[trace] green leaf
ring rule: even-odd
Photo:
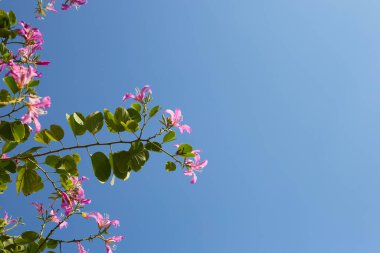
[[[11,97],[9,92],[7,90],[3,89],[0,92],[0,101],[2,102],[6,102],[10,101]],[[4,104],[3,106],[5,106]]]
[[[4,170],[9,172],[11,173],[15,173],[16,171],[16,165],[14,161],[10,160],[6,160],[0,159],[0,168],[4,169]]]
[[[100,152],[96,152],[91,156],[91,160],[95,176],[96,176],[99,181],[103,183],[107,181],[109,178],[111,174],[111,166],[108,158],[104,153]]]
[[[26,240],[28,242],[32,242],[36,240],[37,238],[38,240],[39,234],[37,232],[33,231],[26,231],[21,234],[22,239]]]
[[[94,135],[102,129],[103,125],[103,119],[104,121],[103,114],[100,112],[98,111],[91,114],[86,118],[85,125],[88,131]]]
[[[20,168],[17,176],[16,185],[16,190],[18,194],[22,191],[25,196],[27,196],[42,189],[43,185],[41,177],[39,176],[35,170],[28,168],[24,166]]]
[[[173,131],[169,131],[164,137],[163,139],[163,143],[169,142],[175,140],[176,134],[177,133]]]
[[[145,151],[143,144],[140,142],[134,142],[131,146],[129,153],[130,159],[128,163],[130,168],[136,172],[140,170],[144,165],[149,158],[149,153],[146,149]]]
[[[11,26],[16,25],[17,21],[15,13],[13,11],[9,11],[8,15],[10,24]]]
[[[23,139],[25,135],[25,128],[23,124],[21,122],[17,121],[11,124],[11,130],[15,141],[17,142],[21,142]]]
[[[5,45],[4,43],[0,43],[0,54],[3,55],[9,52],[9,51]]]
[[[175,171],[176,169],[176,164],[170,161],[167,162],[165,167],[166,171],[171,172]]]
[[[145,146],[146,149],[151,151],[158,152],[162,152],[162,147],[160,143],[156,142],[148,142]]]
[[[126,131],[134,133],[135,132],[139,129],[139,124],[132,120],[128,120],[126,123],[122,122],[121,123]]]
[[[150,110],[149,114],[149,118],[150,118],[154,117],[157,113],[159,111],[160,107],[159,105],[158,105],[154,107]]]
[[[78,176],[77,164],[74,158],[70,155],[67,155],[62,158],[62,164],[65,169],[70,175],[74,176]]]
[[[38,248],[39,248],[38,244],[34,242],[32,242],[28,244],[28,246],[27,253],[36,253]]]
[[[50,128],[50,130],[46,130],[46,135],[51,139],[49,140],[55,141],[59,141],[63,139],[64,135],[64,131],[61,126],[57,125],[51,125]]]
[[[62,186],[67,190],[72,188],[73,186],[73,184],[69,177],[66,175],[61,174],[60,177],[60,181]]]
[[[30,135],[30,129],[28,125],[26,124],[24,124],[25,133],[24,138],[20,141],[23,142],[27,141]]]
[[[115,122],[114,116],[111,112],[106,109],[104,109],[104,116],[106,124],[107,127],[110,132],[114,133],[118,132],[117,125]]]
[[[129,118],[133,120],[138,123],[140,122],[142,118],[141,117],[140,113],[134,109],[132,108],[128,108],[127,111],[129,115]]]
[[[46,133],[46,130],[45,129],[35,134],[34,139],[35,141],[45,144],[49,144],[51,140]]]
[[[125,131],[125,129],[122,123],[124,123],[126,124],[129,119],[130,121],[130,118],[128,112],[125,108],[121,107],[117,107],[119,108],[116,108],[114,116],[114,122],[116,126],[117,132],[121,132]]]
[[[53,239],[49,239],[46,244],[49,249],[54,249],[58,246],[58,242],[57,241]]]
[[[30,81],[27,85],[28,88],[35,87],[39,85],[40,81],[41,80],[34,80]]]
[[[11,31],[7,28],[0,28],[0,37],[7,38],[9,38],[11,35]]]
[[[57,168],[57,167],[59,164],[61,160],[62,159],[58,156],[54,155],[50,155],[45,158],[45,163],[49,166],[53,168]]]
[[[75,153],[71,155],[73,158],[76,164],[78,165],[81,160],[81,158],[79,154]]]
[[[15,148],[18,144],[19,143],[12,141],[8,141],[10,142],[6,142],[2,148],[2,153],[6,153],[9,152]]]
[[[125,108],[121,107],[117,107],[119,108],[116,108],[114,116],[115,122],[118,123],[122,122],[126,123],[130,118],[128,112]]]
[[[79,136],[85,134],[86,130],[86,128],[84,124],[85,120],[84,116],[81,113],[77,112],[71,115],[66,114],[66,117],[69,124],[74,134],[74,135]]]
[[[39,241],[38,239],[37,243],[40,247],[41,248],[37,251],[40,252],[42,252],[40,253],[44,252],[47,247],[47,245],[45,239],[47,238],[43,237],[39,237]]]
[[[3,80],[13,93],[15,94],[20,90],[17,85],[13,77],[11,76],[7,76],[3,78]]]
[[[9,184],[12,180],[8,172],[4,170],[0,170],[0,194],[2,194],[2,192],[8,188],[8,182]],[[1,229],[1,218],[0,220],[0,231]]]
[[[140,112],[142,107],[141,106],[139,103],[132,103],[131,106],[132,108],[139,112]]]
[[[129,178],[131,171],[131,170],[128,165],[128,162],[130,158],[129,156],[129,152],[125,151],[118,151],[120,152],[111,153],[110,156],[110,161],[113,172],[116,177],[125,181]]]
[[[10,123],[5,121],[1,121],[0,126],[0,136],[3,140],[10,141],[15,141],[15,139],[14,139]]]
[[[182,144],[178,147],[177,154],[180,155],[185,155],[186,157],[186,154],[191,154],[191,156],[195,155],[191,153],[193,150],[192,146],[188,144]]]

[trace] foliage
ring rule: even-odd
[[[125,93],[123,101],[135,100],[129,105],[111,110],[105,109],[84,115],[79,111],[66,115],[67,122],[77,143],[67,145],[67,135],[62,126],[54,124],[46,128],[42,128],[38,117],[45,115],[51,104],[50,96],[40,97],[37,93],[41,75],[37,70],[37,66],[45,66],[50,63],[41,59],[39,53],[44,42],[42,34],[38,29],[23,22],[17,22],[15,13],[0,10],[0,72],[4,73],[3,87],[0,91],[0,106],[4,112],[0,117],[0,138],[1,148],[0,171],[0,193],[4,193],[13,182],[17,192],[28,196],[47,187],[52,191],[50,198],[53,202],[48,205],[33,203],[36,208],[41,225],[40,231],[25,231],[19,235],[11,235],[10,231],[23,224],[21,219],[11,219],[6,212],[0,220],[0,252],[26,252],[30,253],[62,251],[62,245],[75,243],[80,253],[87,252],[81,243],[96,239],[104,241],[107,253],[112,252],[112,244],[122,241],[122,236],[108,236],[112,227],[119,227],[119,220],[110,220],[108,215],[102,216],[99,212],[87,213],[82,210],[92,202],[86,198],[82,183],[89,178],[83,176],[79,177],[81,156],[77,151],[85,149],[92,164],[94,175],[101,183],[114,182],[115,178],[125,181],[138,172],[146,165],[152,152],[165,156],[169,159],[163,167],[169,172],[174,172],[178,166],[185,175],[191,177],[191,183],[196,183],[198,172],[207,165],[207,161],[200,161],[200,150],[194,150],[190,144],[178,144],[174,152],[168,151],[167,146],[173,148],[172,142],[177,139],[176,128],[180,133],[191,132],[191,127],[182,123],[183,117],[180,109],[166,110],[159,119],[160,127],[151,136],[146,136],[145,132],[151,121],[155,120],[162,107],[153,104],[152,91],[149,85],[144,86],[141,90],[137,89],[135,93]],[[97,223],[99,228],[97,232],[84,238],[65,240],[53,237],[57,229],[67,228],[70,218],[79,214],[85,219],[93,218]],[[55,1],[46,2],[38,0],[36,10],[37,18],[43,18],[47,11],[57,12],[54,7]],[[85,4],[86,0],[66,0],[62,5],[62,10],[67,10],[73,6],[77,8]],[[77,137],[86,134],[93,135],[94,142],[79,145]],[[119,138],[115,141],[99,141],[98,136],[102,131]],[[109,147],[109,154],[99,151],[90,154],[89,147],[105,147]],[[51,150],[50,143],[59,143],[61,148]],[[53,229],[45,231],[46,225],[50,223],[54,224]],[[20,152],[27,145],[33,145],[28,150]],[[123,139],[121,133],[127,133],[128,139]],[[114,146],[118,146],[118,151],[113,151]]]

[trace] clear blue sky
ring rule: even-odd
[[[114,187],[99,184],[95,179],[87,184],[87,195],[94,200],[89,209],[110,213],[112,218],[119,218],[122,225],[117,231],[126,236],[126,240],[119,244],[117,252],[212,253],[250,252],[265,253],[374,253],[380,250],[380,2],[373,0],[292,0],[288,1],[272,0],[220,0],[92,1],[79,10],[50,14],[44,22],[35,20],[32,14],[34,1],[4,0],[0,4],[1,8],[12,9],[26,21],[39,26],[46,40],[44,58],[52,61],[51,66],[41,69],[44,75],[39,94],[52,96],[53,106],[42,124],[59,123],[65,125],[65,113],[80,110],[85,113],[121,105],[121,95],[137,86],[151,84],[156,102],[167,108],[182,107],[186,122],[193,127],[193,134],[183,138],[203,150],[203,157],[209,159],[209,165],[199,177],[198,185],[191,185],[181,173],[168,174],[163,168],[165,159],[155,155],[141,173],[133,175],[128,182],[117,181]],[[27,204],[44,195],[40,194],[27,198],[20,196],[15,202],[13,187],[0,201],[15,216],[24,216],[30,228],[35,209]],[[63,235],[69,237],[85,233],[82,225],[72,226]],[[83,158],[82,173],[91,175],[90,159]],[[93,252],[103,252],[104,245],[86,245]],[[19,198],[24,201],[25,207],[18,203]]]

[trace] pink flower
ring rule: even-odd
[[[84,248],[80,242],[77,242],[78,250],[79,253],[87,253],[87,252]]]
[[[55,13],[57,13],[57,9],[56,11],[54,7],[55,0],[51,0],[46,6],[45,8],[47,11],[51,11]]]
[[[33,122],[35,124],[36,128],[36,132],[39,132],[41,129],[41,125],[38,119],[39,116],[42,115],[47,114],[47,111],[43,110],[49,108],[51,105],[50,97],[49,96],[42,98],[42,102],[39,97],[29,97],[29,103],[27,103],[28,110],[30,111],[21,117],[21,122],[24,124],[29,124]]]
[[[65,215],[70,215],[73,210],[73,204],[70,199],[68,195],[64,192],[61,192],[62,197],[61,208],[63,208],[65,211]]]
[[[178,127],[181,133],[182,133],[185,131],[189,133],[191,133],[191,130],[190,126],[183,124],[184,125],[179,124],[183,121],[183,117],[180,109],[176,109],[174,113],[171,109],[167,109],[165,112],[169,114],[170,114],[171,117],[169,119],[172,126],[177,127]]]
[[[18,87],[18,88],[22,88],[31,81],[32,81],[33,77],[40,77],[41,75],[42,74],[38,74],[36,70],[31,66],[27,67],[22,66],[24,65],[19,65],[12,62],[9,63],[10,68],[10,72],[9,73],[14,79]]]
[[[148,93],[152,94],[152,90],[151,90],[149,85],[145,85],[141,90],[140,92],[140,90],[136,88],[136,94],[134,95],[131,93],[127,93],[124,95],[122,100],[124,101],[131,98],[137,101],[142,102],[145,97],[146,93]]]
[[[69,3],[67,4],[62,4],[62,8],[60,9],[64,10],[68,10],[70,7],[74,6],[77,10],[81,5],[83,5],[87,3],[87,0],[69,0]]]
[[[105,240],[106,252],[108,253],[112,253],[112,249],[110,243],[120,242],[124,237],[122,236],[114,236],[112,237],[111,237]]]
[[[69,179],[73,182],[73,187],[65,192],[61,192],[62,197],[62,201],[61,206],[65,211],[65,215],[67,215],[71,214],[76,206],[83,206],[92,202],[90,199],[86,199],[85,196],[84,191],[82,187],[82,183],[84,180],[88,180],[88,178],[87,177],[83,177],[79,179],[77,178],[79,177],[72,177]]]
[[[36,202],[32,202],[32,205],[36,207],[38,213],[42,216],[44,212],[45,209],[44,208],[42,203]]]
[[[50,215],[51,221],[56,223],[59,224],[59,228],[61,229],[63,228],[67,228],[68,224],[66,221],[61,222],[61,220],[59,219],[55,210],[51,210],[50,213]]]
[[[50,61],[38,61],[34,63],[37,65],[41,65],[45,66],[50,64]]]
[[[42,33],[36,28],[31,27],[31,26],[26,23],[22,21],[22,22],[18,23],[22,26],[22,29],[19,30],[19,34],[24,37],[25,40],[28,45],[32,45],[36,44],[39,45],[43,44],[44,41],[42,37]]]
[[[9,157],[5,152],[3,155],[2,153],[1,159],[5,159],[9,158]]]
[[[208,160],[200,161],[200,157],[199,152],[202,152],[199,150],[194,150],[191,152],[195,155],[194,160],[188,159],[186,159],[185,164],[187,168],[188,169],[184,171],[184,175],[188,176],[192,176],[192,180],[190,182],[191,184],[195,184],[197,181],[197,176],[195,172],[198,172],[202,170],[208,164]]]
[[[23,62],[27,62],[37,50],[41,50],[43,48],[39,45],[30,45],[23,47],[18,50],[18,55],[20,55],[22,59]]]
[[[114,227],[118,227],[120,224],[118,220],[109,220],[109,218],[108,214],[105,214],[104,218],[99,212],[93,212],[93,213],[86,214],[88,213],[83,213],[82,216],[87,219],[92,218],[94,218],[98,224],[99,229],[105,228],[110,226],[113,225]]]
[[[4,211],[4,219],[3,217],[4,222],[4,226],[6,226],[12,223],[18,222],[16,221],[18,220],[9,218],[7,211]]]
[[[19,54],[21,57],[22,62],[35,63],[33,64],[40,65],[47,65],[51,62],[47,61],[37,61],[35,57],[33,56],[36,52],[38,50],[42,50],[42,47],[39,45],[29,45],[24,47],[23,47],[18,50],[18,55],[17,53],[16,58]]]

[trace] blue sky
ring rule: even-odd
[[[196,185],[188,185],[188,178],[178,172],[170,174],[163,169],[165,158],[155,155],[144,169],[126,182],[117,181],[115,186],[101,185],[94,179],[86,185],[87,194],[94,202],[88,209],[111,213],[111,218],[119,218],[122,225],[115,233],[126,235],[126,240],[119,244],[117,252],[218,253],[243,252],[274,253],[357,253],[374,253],[380,251],[380,133],[380,3],[374,0],[352,1],[329,0],[307,1],[253,0],[131,1],[125,0],[91,1],[79,10],[50,14],[44,22],[36,21],[32,15],[34,2],[2,0],[1,8],[15,10],[19,18],[40,27],[45,39],[44,57],[53,63],[42,70],[44,76],[39,94],[52,96],[53,106],[42,121],[45,126],[52,123],[65,124],[65,113],[79,111],[86,113],[119,106],[123,94],[145,84],[151,84],[156,102],[167,108],[182,108],[186,122],[194,128],[191,136],[183,135],[181,140],[203,150],[202,156],[210,161]],[[29,228],[33,227],[34,209],[28,204],[44,195],[40,194],[27,198],[19,195],[17,203],[12,189],[1,197],[1,204],[15,216],[24,216]],[[73,225],[61,235],[71,237],[86,233],[81,225]],[[91,176],[91,163],[84,157],[81,167],[82,173]],[[91,252],[103,252],[102,244],[87,245]],[[102,135],[101,140],[109,140],[110,135]],[[82,144],[91,139],[81,138]]]

